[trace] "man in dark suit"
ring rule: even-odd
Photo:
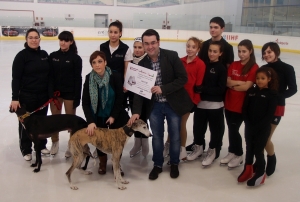
[[[160,48],[160,38],[158,33],[152,29],[147,29],[142,35],[142,40],[147,56],[139,62],[139,65],[152,70],[157,71],[157,77],[154,85],[151,89],[152,96],[151,100],[148,100],[139,95],[135,94],[133,102],[132,116],[128,123],[132,124],[134,120],[138,119],[141,113],[143,102],[148,102],[146,112],[148,118],[149,116],[150,125],[153,135],[152,145],[153,149],[153,157],[154,167],[149,175],[149,179],[154,180],[158,178],[159,173],[161,173],[164,160],[163,154],[164,144],[164,122],[166,118],[168,129],[168,133],[170,137],[170,159],[171,167],[170,174],[171,178],[177,178],[179,175],[178,165],[180,161],[179,159],[180,149],[180,132],[181,116],[188,112],[192,109],[193,104],[184,87],[185,84],[188,78],[184,67],[178,56],[177,52]]]

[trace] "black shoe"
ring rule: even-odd
[[[275,171],[276,167],[276,158],[275,154],[271,156],[267,155],[267,161],[266,172],[267,176],[271,176]]]
[[[177,178],[179,175],[178,165],[173,164],[171,165],[170,176],[172,178]]]
[[[162,171],[162,168],[156,166],[155,165],[149,175],[149,179],[152,180],[156,180],[158,177],[159,173],[163,172]]]

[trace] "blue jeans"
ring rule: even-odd
[[[180,130],[181,116],[178,116],[173,110],[168,103],[163,103],[155,102],[149,119],[152,132],[153,136],[152,144],[153,150],[153,158],[154,166],[162,167],[164,160],[163,154],[164,146],[164,121],[166,117],[168,128],[168,132],[170,139],[170,148],[169,152],[170,156],[170,163],[178,165],[180,160],[179,159],[181,142],[180,144]]]

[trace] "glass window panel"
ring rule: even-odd
[[[265,0],[265,4],[266,6],[270,6],[271,4],[271,0]]]
[[[300,1],[298,0],[290,0],[289,5],[300,5]]]
[[[252,7],[253,5],[253,0],[244,0],[243,3],[243,7]]]
[[[287,17],[287,7],[276,7],[274,11],[274,21],[286,21]]]
[[[263,12],[263,8],[256,8],[252,10],[251,21],[254,22],[261,22],[262,20]]]
[[[300,17],[300,6],[289,6],[288,8],[287,21],[299,21]]]
[[[264,7],[263,10],[263,18],[262,16],[263,21],[268,22],[273,22],[274,8],[270,7]]]
[[[243,9],[242,18],[242,22],[241,22],[243,26],[246,26],[248,21],[249,23],[251,20],[251,16],[252,8],[245,8]]]

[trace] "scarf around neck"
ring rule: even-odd
[[[93,70],[91,71],[89,79],[89,92],[91,101],[91,105],[93,110],[95,114],[97,113],[98,99],[99,96],[98,95],[99,90],[97,89],[101,89],[101,98],[100,96],[101,101],[101,105],[102,109],[104,109],[106,105],[108,97],[109,87],[109,82],[110,76],[112,73],[110,68],[106,66],[105,69],[104,75],[102,78]]]
[[[139,57],[135,57],[137,56],[133,55],[133,62],[134,64],[138,64],[147,54],[146,52],[145,54]]]

